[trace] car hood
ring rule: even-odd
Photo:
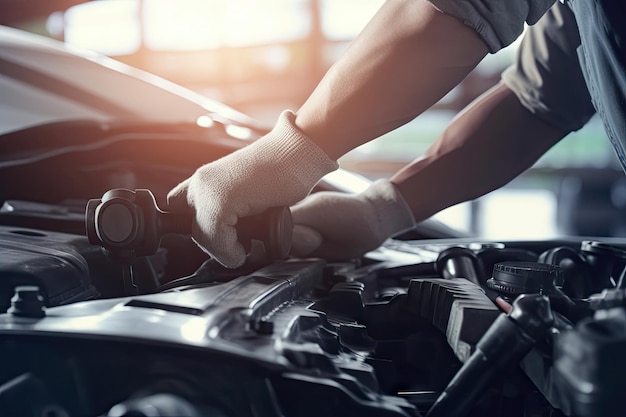
[[[0,65],[2,76],[0,80],[0,96],[5,97],[0,104],[0,134],[44,123],[83,119],[102,121],[125,119],[171,123],[196,122],[199,117],[208,114],[217,114],[222,118],[239,123],[267,128],[258,121],[219,102],[208,98],[167,80],[91,51],[78,49],[52,39],[0,25]]]

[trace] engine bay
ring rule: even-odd
[[[210,259],[185,235],[164,235],[155,253],[124,261],[82,234],[6,225],[0,227],[0,409],[5,416],[346,416],[621,416],[620,395],[624,372],[620,354],[626,342],[626,318],[623,271],[626,264],[626,240],[478,241],[474,239],[391,240],[362,258],[333,263],[320,259],[287,259],[269,262],[253,257],[241,268],[229,271]],[[28,210],[55,217],[51,206],[24,207],[13,201],[13,210],[4,210],[4,222]],[[74,214],[76,222],[85,216]]]

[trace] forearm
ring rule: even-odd
[[[528,168],[567,133],[548,124],[530,113],[522,106],[513,92],[503,85],[498,85],[480,98],[454,120],[423,156],[395,174],[391,179],[397,186],[411,208],[417,221],[422,220],[451,205],[476,198],[504,185]]]
[[[298,111],[296,121],[297,126],[334,160],[346,152],[411,120],[435,103],[462,80],[486,54],[488,48],[475,31],[456,19],[438,11],[424,0],[388,0],[362,33],[357,37],[341,59],[332,67],[306,102]]]

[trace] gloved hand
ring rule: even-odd
[[[360,256],[378,247],[388,238],[415,225],[414,217],[408,205],[393,183],[387,180],[378,180],[360,194],[347,194],[339,192],[321,192],[313,194],[291,208],[295,227],[291,251],[292,255],[300,257],[317,256],[332,260],[347,259]]]
[[[338,164],[330,158],[295,126],[295,113],[284,111],[272,131],[260,139],[240,150],[201,167],[189,178],[168,193],[168,206],[173,211],[195,209],[191,235],[197,244],[224,266],[234,268],[242,265],[247,257],[244,248],[238,240],[235,226],[239,218],[260,213],[271,207],[291,205],[305,197],[322,176],[336,169]]]

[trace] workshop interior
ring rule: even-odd
[[[15,417],[288,417],[292,416],[437,417],[575,417],[624,416],[623,391],[626,377],[626,179],[599,120],[595,117],[581,130],[571,133],[517,179],[481,198],[449,208],[357,259],[291,258],[293,221],[289,207],[276,207],[237,223],[237,232],[246,250],[246,263],[237,269],[224,268],[191,240],[191,214],[168,211],[166,193],[201,165],[233,152],[267,133],[283,108],[297,109],[381,4],[383,0],[182,0],[0,0],[0,369],[0,415]],[[513,61],[518,42],[486,58],[462,83],[416,120],[341,157],[340,170],[323,178],[312,191],[360,192],[372,181],[389,176],[423,153],[461,109],[500,80],[500,73]]]

